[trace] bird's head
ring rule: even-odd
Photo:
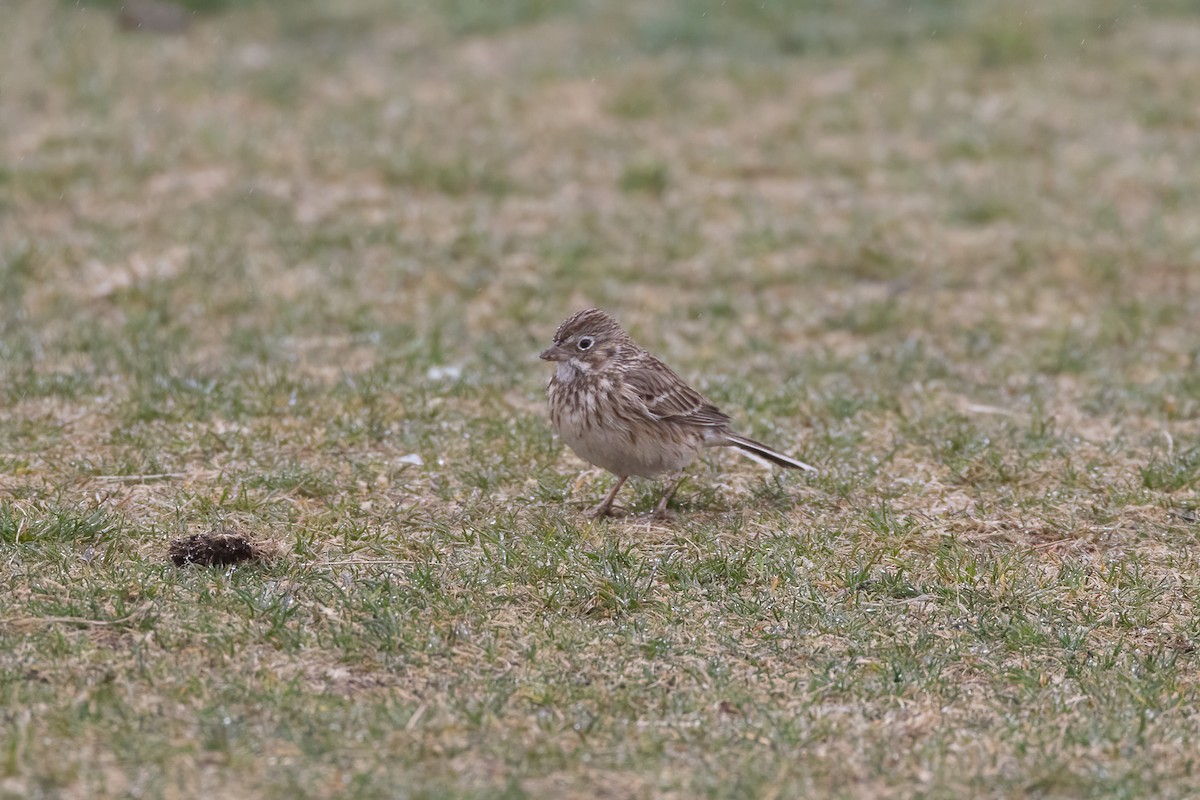
[[[558,363],[559,372],[582,373],[599,372],[609,368],[632,343],[627,334],[611,316],[599,309],[589,308],[572,315],[560,325],[555,334],[553,344],[539,355],[541,359]]]

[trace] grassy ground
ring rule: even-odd
[[[198,3],[195,24],[180,37],[118,30],[111,5],[9,0],[0,27],[0,556],[0,797],[963,797],[1185,797],[1200,792],[1200,616],[1200,19],[1191,3],[710,0]],[[610,485],[551,436],[541,402],[548,369],[535,358],[562,317],[587,303],[604,306],[733,415],[743,429],[821,467],[819,476],[777,475],[723,452],[699,462],[676,502],[677,523],[586,522],[579,513]],[[275,551],[272,561],[225,570],[172,566],[167,543],[220,525],[239,529]],[[656,486],[642,482],[622,497],[634,512],[652,507]]]

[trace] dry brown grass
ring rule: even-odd
[[[901,14],[877,4],[655,2],[230,3],[211,1],[178,37],[121,31],[108,4],[10,2],[0,34],[0,526],[6,596],[0,607],[0,797],[383,797],[1194,796],[1200,437],[1199,18],[1184,3],[916,4]],[[552,439],[542,413],[538,351],[561,317],[583,304],[605,305],[754,433],[822,465],[814,480],[775,476],[721,454],[695,467],[671,527],[632,519],[591,526],[577,512],[609,485]],[[167,559],[170,540],[227,525],[279,554],[256,567],[176,570]],[[645,485],[626,498],[636,510],[652,503]]]

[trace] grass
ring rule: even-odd
[[[120,31],[111,3],[50,3],[12,2],[0,27],[0,554],[0,797],[1008,797],[1188,797],[1197,794],[1200,481],[1200,173],[1195,126],[1200,20],[1188,3],[957,3],[699,2],[197,2],[191,29],[177,37]],[[552,436],[542,405],[546,370],[535,358],[563,316],[587,303],[605,306],[753,434],[821,467],[816,477],[776,474],[722,452],[695,463],[666,526],[631,517],[594,525],[580,514],[611,485]],[[176,568],[167,557],[171,539],[224,527],[248,533],[276,556],[235,568]],[[660,486],[634,482],[621,497],[634,512],[652,509]]]

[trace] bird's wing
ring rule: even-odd
[[[730,418],[687,384],[665,365],[655,359],[651,366],[629,369],[623,377],[631,393],[644,407],[650,417],[659,420],[667,420],[700,426],[721,427],[729,424]]]

